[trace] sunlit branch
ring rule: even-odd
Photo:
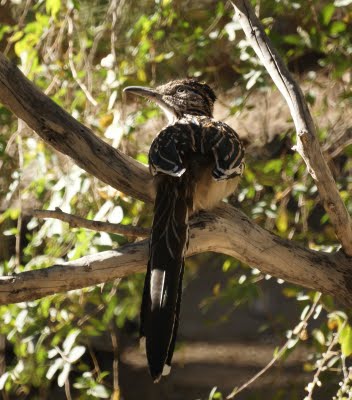
[[[191,220],[190,241],[188,256],[208,251],[212,251],[232,256],[246,264],[259,269],[264,273],[278,277],[293,283],[333,295],[337,300],[348,305],[352,305],[352,298],[350,294],[352,282],[352,271],[350,259],[341,252],[331,254],[313,251],[302,247],[289,240],[280,238],[255,224],[240,211],[228,205],[224,204],[212,213],[201,213],[198,217]],[[144,240],[133,244],[129,244],[118,249],[87,256],[73,261],[38,270],[28,271],[0,278],[0,304],[6,304],[31,300],[61,292],[77,289],[113,280],[144,271],[146,267],[148,255],[148,241]]]
[[[234,0],[232,3],[235,9],[236,15],[249,42],[288,104],[296,128],[297,136],[297,144],[296,149],[305,161],[309,172],[313,178],[316,184],[324,207],[329,216],[338,238],[346,254],[352,257],[352,225],[351,218],[339,194],[336,184],[329,168],[324,158],[318,141],[314,124],[303,94],[299,86],[295,81],[265,33],[263,28],[248,0]]]
[[[125,225],[119,224],[100,221],[88,220],[84,218],[63,212],[60,208],[55,208],[55,210],[34,210],[32,215],[38,218],[54,218],[62,221],[68,223],[72,227],[81,227],[92,230],[97,231],[103,231],[108,233],[112,233],[119,234],[125,236],[137,237],[144,238],[148,237],[150,233],[150,229],[136,226]]]
[[[47,143],[60,152],[72,158],[76,164],[102,181],[130,196],[149,202],[154,198],[154,191],[151,177],[146,166],[138,162],[127,155],[112,147],[97,136],[88,128],[76,120],[41,91],[31,82],[26,78],[20,70],[0,53],[0,101],[31,128]]]

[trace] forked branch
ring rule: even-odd
[[[303,94],[299,86],[293,78],[278,53],[272,45],[248,0],[233,0],[232,3],[234,7],[236,15],[247,38],[254,50],[288,104],[296,128],[297,136],[297,144],[296,148],[306,163],[309,172],[313,178],[317,186],[321,200],[333,226],[344,251],[347,255],[352,256],[352,223],[351,218],[339,194],[336,184],[329,168],[324,158],[318,141],[314,124]]]
[[[151,201],[154,196],[151,180],[147,167],[121,152],[113,148],[97,136],[88,128],[76,120],[36,87],[33,83],[29,81],[15,65],[10,62],[0,53],[0,102],[10,109],[17,117],[21,119],[45,141],[58,151],[70,157],[82,168],[104,182],[126,194],[144,201]]]
[[[191,221],[189,255],[207,251],[214,251],[233,256],[239,260],[266,273],[306,287],[328,293],[344,303],[352,305],[352,261],[346,254],[351,254],[349,217],[338,194],[336,187],[323,159],[314,132],[314,127],[300,91],[296,91],[294,83],[286,82],[284,73],[280,72],[283,83],[280,88],[286,92],[293,112],[298,109],[295,120],[301,147],[308,166],[316,179],[318,187],[345,252],[330,254],[305,249],[293,242],[278,237],[255,224],[241,212],[224,203],[211,213],[204,213]],[[55,149],[69,156],[80,166],[93,175],[124,193],[145,201],[150,201],[155,197],[147,168],[109,145],[93,134],[91,130],[78,122],[35,87],[18,69],[0,54],[0,100],[18,117],[22,119]],[[76,289],[108,281],[144,270],[147,260],[148,248],[147,241],[141,241],[118,249],[84,257],[78,260],[40,270],[30,271],[0,278],[0,304],[31,300],[59,292]],[[236,5],[244,28],[249,36],[264,35],[256,19],[250,20],[255,15],[244,1],[237,1]],[[256,49],[266,55],[263,60],[276,60],[276,53],[267,46],[265,36],[257,36],[263,38],[262,48],[257,45]],[[271,69],[285,72],[278,58],[277,66]],[[316,149],[317,155],[312,154]]]

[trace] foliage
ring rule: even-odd
[[[116,1],[74,1],[47,0],[38,2],[9,1],[4,5],[13,17],[0,25],[0,46],[7,56],[13,59],[32,80],[56,102],[114,146],[120,148],[142,162],[146,162],[147,140],[140,137],[139,128],[159,116],[159,112],[149,106],[135,110],[122,95],[122,88],[128,84],[153,84],[180,76],[191,75],[211,82],[223,90],[235,86],[238,95],[225,105],[229,117],[248,111],[257,112],[250,100],[253,93],[267,93],[273,86],[243,35],[227,1],[195,2],[161,0],[136,2]],[[45,267],[63,259],[73,259],[124,244],[127,240],[119,236],[70,228],[55,220],[39,221],[31,217],[31,209],[60,207],[64,211],[95,219],[147,226],[150,222],[150,208],[99,182],[46,146],[4,108],[0,106],[0,203],[2,207],[0,221],[4,244],[1,248],[1,275]],[[47,398],[53,386],[65,387],[66,396],[71,392],[79,399],[108,398],[117,391],[112,382],[112,369],[102,372],[97,364],[92,343],[96,337],[111,343],[110,334],[137,319],[143,276],[137,276],[123,281],[48,297],[37,301],[0,307],[0,329],[11,355],[0,379],[0,385],[4,398]],[[281,236],[296,240],[314,249],[334,251],[337,246],[326,215],[319,204],[317,190],[300,157],[291,150],[295,140],[291,128],[281,132],[260,152],[256,146],[248,146],[246,170],[240,191],[232,201],[241,203],[241,208],[257,222]],[[351,88],[345,80],[350,67],[352,11],[348,0],[322,1],[263,0],[256,5],[268,34],[290,67],[296,72],[306,72],[308,85],[314,82],[318,69],[343,88],[338,98],[342,113],[351,100]],[[342,377],[342,385],[334,392],[339,400],[351,394],[351,371],[350,366],[352,336],[351,317],[340,310],[330,297],[324,295],[315,305],[316,294],[291,285],[283,284],[282,295],[296,300],[302,312],[298,329],[281,325],[282,332],[286,329],[289,343],[282,353],[284,358],[303,342],[310,345],[309,359],[303,367],[307,374],[321,370],[325,373],[307,385],[307,394],[321,384],[336,379],[328,370]],[[203,306],[207,309],[220,300],[224,306],[224,319],[236,308],[261,296],[260,282],[271,278],[227,258],[222,265],[227,283],[215,285],[212,298],[204,299]],[[332,162],[342,196],[351,212],[351,149],[344,148]],[[334,127],[320,125],[320,140],[329,148],[329,133]],[[309,322],[300,325],[315,303],[311,320],[319,318],[319,326],[311,330]],[[222,399],[221,393],[214,387],[208,399]],[[313,90],[306,97],[312,106],[318,102]],[[329,105],[322,100],[319,113],[324,113]]]

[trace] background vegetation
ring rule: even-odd
[[[52,99],[112,145],[145,163],[151,139],[163,122],[159,110],[145,103],[132,104],[123,97],[122,90],[127,84],[154,85],[177,77],[194,76],[213,85],[220,96],[217,115],[238,129],[247,147],[247,165],[240,189],[230,200],[261,225],[281,236],[290,238],[314,249],[336,250],[337,244],[326,214],[320,204],[316,188],[299,155],[292,151],[295,142],[293,124],[271,82],[243,36],[227,1],[145,0],[134,2],[124,0],[64,1],[57,0],[25,1],[6,0],[0,5],[0,50],[17,64]],[[137,326],[143,276],[136,276],[122,281],[48,297],[37,301],[0,307],[0,388],[3,399],[66,399],[123,398],[118,384],[119,338],[122,331],[137,342]],[[56,220],[39,221],[31,216],[31,209],[60,207],[63,211],[94,219],[150,226],[151,208],[101,183],[46,145],[7,110],[0,106],[0,275],[45,267],[63,259],[74,259],[106,249],[115,248],[127,241],[121,236],[70,227]],[[318,125],[321,143],[348,209],[352,213],[352,141],[350,122],[351,99],[352,9],[350,0],[321,1],[261,0],[254,3],[268,34],[292,71],[298,75]],[[290,314],[276,315],[273,321],[261,324],[258,335],[273,329],[283,346],[272,355],[285,361],[300,346],[304,346],[306,357],[300,368],[306,376],[300,393],[274,388],[270,399],[300,399],[304,390],[308,400],[314,392],[319,400],[324,394],[339,399],[352,399],[352,332],[349,310],[343,310],[330,298],[280,281],[278,302],[291,297],[299,316],[296,322]],[[221,264],[224,278],[214,284],[212,295],[201,302],[202,312],[221,306],[222,321],[226,321],[241,306],[262,299],[264,282],[271,278],[234,260],[209,255],[191,259],[187,278],[194,279],[205,267],[200,264]],[[107,340],[111,345],[111,362],[100,361],[99,346]],[[197,398],[222,399],[221,389],[199,394]],[[260,392],[249,389],[250,399],[262,399]],[[173,391],[174,398],[196,398]],[[209,375],[209,385],[215,387],[218,383]],[[232,386],[244,383],[233,381]]]

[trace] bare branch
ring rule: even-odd
[[[319,383],[319,379],[321,374],[326,368],[327,363],[336,353],[332,351],[333,347],[334,347],[338,344],[340,336],[343,331],[344,326],[346,325],[346,320],[335,334],[334,333],[330,343],[326,351],[324,351],[323,356],[319,361],[318,367],[314,375],[313,380],[307,385],[305,389],[308,393],[304,400],[313,400],[313,392],[316,386],[320,386]]]
[[[342,302],[351,305],[352,279],[352,270],[351,259],[343,253],[327,254],[305,249],[294,243],[280,238],[259,227],[242,213],[224,204],[211,213],[203,213],[191,222],[189,255],[206,251],[214,251],[233,256],[239,260],[266,273],[300,285],[330,294]],[[74,161],[88,172],[105,182],[127,194],[146,201],[151,201],[154,196],[150,176],[146,167],[111,147],[95,135],[86,127],[78,122],[41,92],[13,65],[0,54],[0,100],[57,150],[72,157]],[[147,263],[148,249],[148,241],[142,241],[118,249],[84,257],[78,260],[40,270],[30,271],[0,278],[0,304],[32,300],[59,292],[72,290],[93,285],[143,271]]]
[[[224,203],[212,213],[202,213],[191,222],[189,255],[209,251],[223,253],[234,257],[243,262],[259,269],[264,273],[269,274],[300,285],[333,295],[339,301],[346,304],[352,305],[352,300],[350,295],[352,288],[352,260],[341,252],[333,254],[323,253],[303,248],[288,240],[280,238],[255,224],[240,211]],[[136,243],[127,245],[119,249],[87,256],[77,260],[44,269],[24,272],[19,274],[0,278],[0,304],[5,304],[31,300],[57,293],[81,288],[101,283],[144,271],[147,263],[148,253],[148,241],[144,240]]]
[[[280,349],[275,352],[275,354],[269,362],[257,373],[247,381],[238,388],[234,388],[232,392],[225,399],[232,399],[249,386],[269,370],[285,353],[289,347],[292,337],[290,337],[286,342]],[[308,324],[309,319],[312,317],[318,305],[321,298],[321,293],[319,293],[314,302],[311,306],[304,319],[299,321],[299,322],[292,331],[294,334],[295,338],[299,338],[302,331],[306,329]]]
[[[73,32],[73,28],[74,24],[71,16],[68,16],[67,18],[68,28],[68,32],[67,30],[69,40],[68,43],[68,47],[69,65],[71,70],[72,76],[84,93],[89,102],[94,106],[98,106],[98,104],[91,93],[90,92],[87,87],[81,80],[78,76],[78,75],[74,62],[74,58],[73,51],[74,53]]]
[[[33,210],[33,216],[40,218],[55,218],[67,223],[72,227],[81,227],[92,230],[118,234],[135,237],[146,238],[150,235],[150,229],[136,226],[125,225],[119,224],[100,221],[88,220],[84,218],[63,212],[60,208],[56,207],[55,210]]]
[[[129,195],[144,201],[151,201],[154,195],[151,177],[146,167],[132,158],[113,148],[106,143],[85,126],[77,121],[32,84],[15,65],[10,62],[0,53],[0,101],[5,105],[19,118],[26,122],[43,140],[51,145],[58,151],[69,156],[82,168],[104,182]]]
[[[248,0],[234,0],[232,3],[235,9],[236,15],[246,36],[254,50],[283,96],[288,104],[296,128],[297,136],[297,144],[296,148],[306,163],[309,172],[313,178],[317,186],[324,207],[329,216],[338,238],[346,254],[352,257],[352,225],[351,218],[340,196],[333,177],[323,156],[317,138],[314,124],[303,94],[300,88],[291,75],[277,52],[266,35],[262,26],[255,14]]]

